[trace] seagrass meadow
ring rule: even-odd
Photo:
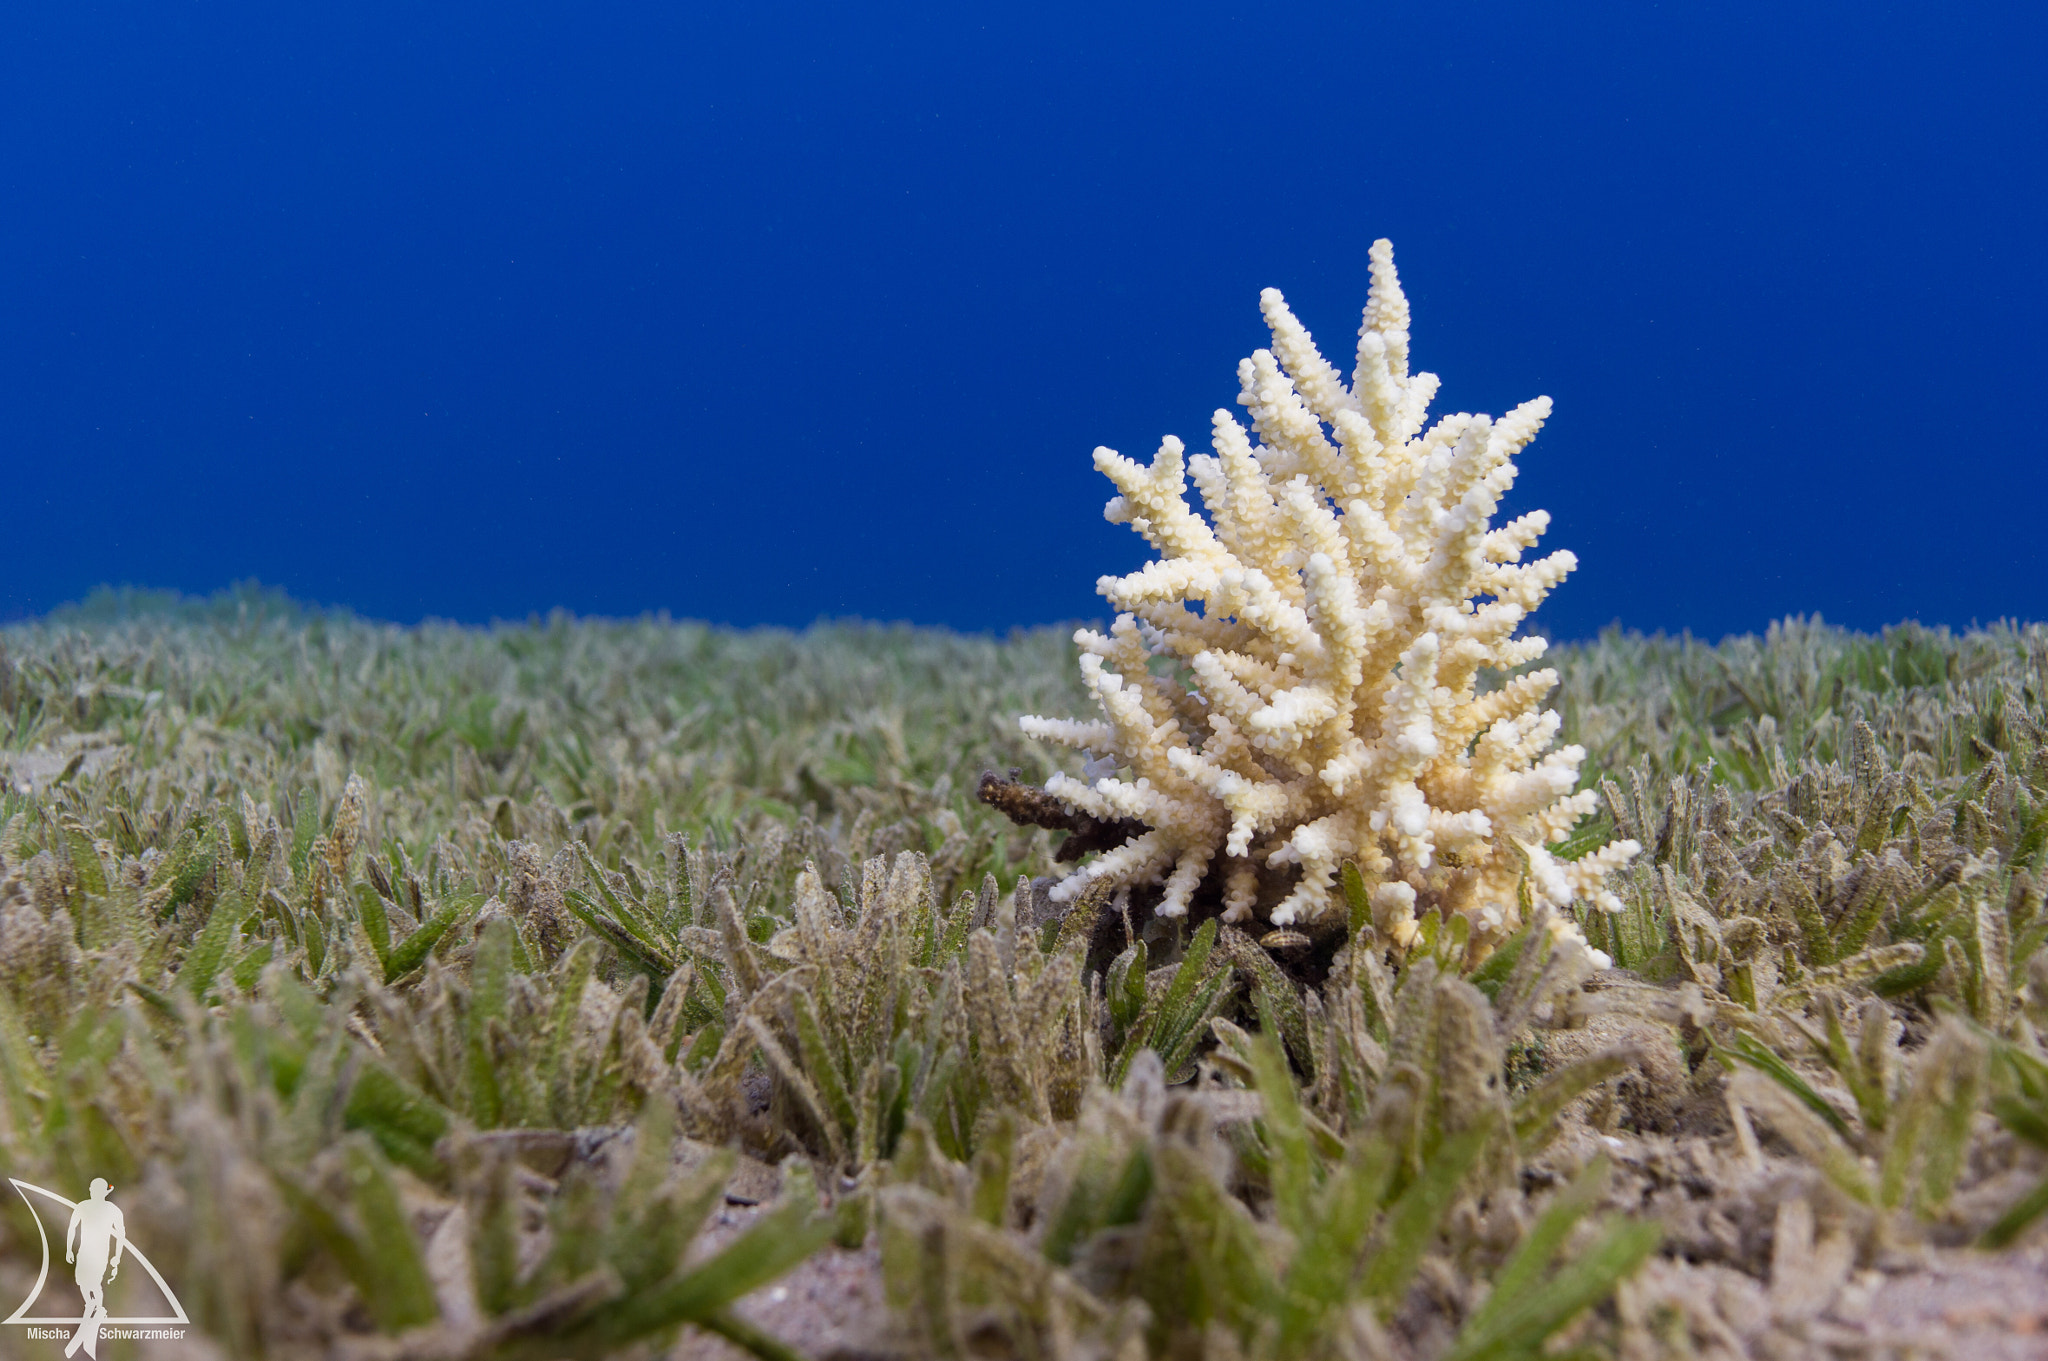
[[[1561,855],[1630,837],[1645,849],[1608,881],[1622,910],[1569,907],[1591,949],[1558,949],[1542,908],[1475,966],[1465,917],[1425,915],[1409,949],[1379,938],[1355,867],[1320,935],[1138,913],[1104,884],[1056,905],[1046,889],[1063,833],[1014,824],[978,796],[986,771],[1038,786],[1082,756],[1020,735],[1015,716],[1083,711],[1068,629],[992,638],[849,623],[797,633],[557,618],[487,628],[382,626],[247,589],[202,602],[108,594],[0,637],[0,1153],[7,1175],[76,1197],[98,1175],[192,1320],[183,1342],[102,1341],[105,1356],[432,1358],[601,1357],[1363,1358],[2037,1356],[2048,1332],[2048,854],[2048,628],[1848,633],[1800,620],[1718,645],[1617,634],[1552,650],[1559,708],[1599,803]],[[44,1251],[25,1197],[0,1208],[0,1296],[28,1297]],[[109,1298],[117,1314],[161,1308],[144,1273],[124,1269]],[[53,1263],[40,1309],[73,1310],[69,1272]],[[0,1328],[4,1355],[47,1354],[19,1325]]]

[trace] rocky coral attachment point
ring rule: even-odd
[[[1480,959],[1542,905],[1559,936],[1577,936],[1565,905],[1619,906],[1602,881],[1642,849],[1635,840],[1614,841],[1571,860],[1556,851],[1598,803],[1593,790],[1577,790],[1583,747],[1552,748],[1561,718],[1541,705],[1559,680],[1554,669],[1517,673],[1546,652],[1545,638],[1515,636],[1523,621],[1577,563],[1568,550],[1523,563],[1549,522],[1536,510],[1495,528],[1490,521],[1518,472],[1514,460],[1550,414],[1549,398],[1529,400],[1500,420],[1459,412],[1425,425],[1438,377],[1410,370],[1410,314],[1386,239],[1371,247],[1372,281],[1349,386],[1273,288],[1260,301],[1274,340],[1238,366],[1247,428],[1224,409],[1213,416],[1212,454],[1185,458],[1182,442],[1168,435],[1149,467],[1100,447],[1094,463],[1118,488],[1104,515],[1137,530],[1160,556],[1129,576],[1102,578],[1097,589],[1119,612],[1109,632],[1077,631],[1081,672],[1102,713],[1097,721],[1024,716],[1023,733],[1088,753],[1085,776],[1054,774],[1045,793],[1099,825],[1135,824],[1135,831],[1057,884],[1054,899],[1071,902],[1090,882],[1157,892],[1156,913],[1179,917],[1201,903],[1236,923],[1257,917],[1283,929],[1330,913],[1340,865],[1352,859],[1364,874],[1379,929],[1397,946],[1414,941],[1420,911],[1468,919],[1471,957]],[[1187,502],[1192,477],[1207,519]]]

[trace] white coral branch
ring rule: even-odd
[[[1282,925],[1332,910],[1336,872],[1347,858],[1368,874],[1380,927],[1401,945],[1413,939],[1418,903],[1469,915],[1478,952],[1520,926],[1520,903],[1617,905],[1603,881],[1640,849],[1617,841],[1572,862],[1549,852],[1595,804],[1591,793],[1574,791],[1585,752],[1575,745],[1552,750],[1561,721],[1539,705],[1558,682],[1553,670],[1519,675],[1481,695],[1481,673],[1509,673],[1544,654],[1545,641],[1513,634],[1577,562],[1568,551],[1524,563],[1550,521],[1538,510],[1495,528],[1489,522],[1518,474],[1515,461],[1551,413],[1540,396],[1497,420],[1459,412],[1424,429],[1437,378],[1410,370],[1410,311],[1385,240],[1371,248],[1372,281],[1349,385],[1275,289],[1260,295],[1273,343],[1240,363],[1238,400],[1250,429],[1224,410],[1214,413],[1211,454],[1186,457],[1180,440],[1166,437],[1149,466],[1099,448],[1094,462],[1118,489],[1104,514],[1137,530],[1160,555],[1134,573],[1101,579],[1100,592],[1121,612],[1110,634],[1078,633],[1082,672],[1105,721],[1024,718],[1027,735],[1096,753],[1131,779],[1053,777],[1047,792],[1097,819],[1131,818],[1147,829],[1083,867],[1055,890],[1064,902],[1091,880],[1162,885],[1159,913],[1186,913],[1207,876],[1217,876],[1227,918],[1248,920],[1265,892],[1269,920]],[[1154,677],[1146,663],[1163,654],[1182,660],[1189,685]],[[1206,516],[1187,502],[1191,482]]]

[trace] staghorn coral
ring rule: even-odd
[[[1275,343],[1240,363],[1240,404],[1251,413],[1250,433],[1225,410],[1214,413],[1213,455],[1184,459],[1181,441],[1167,436],[1149,468],[1099,447],[1094,462],[1119,488],[1104,514],[1139,531],[1161,556],[1128,576],[1102,578],[1097,589],[1120,611],[1108,634],[1078,631],[1081,671],[1104,716],[1093,722],[1025,716],[1024,733],[1096,754],[1083,779],[1056,773],[1044,788],[1062,803],[1105,824],[1128,819],[1142,827],[1054,888],[1055,900],[1070,901],[1092,880],[1123,886],[1163,882],[1156,912],[1183,916],[1202,885],[1219,879],[1226,920],[1263,915],[1279,927],[1328,912],[1339,865],[1354,858],[1369,879],[1379,925],[1403,946],[1414,938],[1418,905],[1469,917],[1475,956],[1514,931],[1533,905],[1561,909],[1576,898],[1617,907],[1601,880],[1641,848],[1618,840],[1572,861],[1551,852],[1598,803],[1592,790],[1575,792],[1583,747],[1550,749],[1561,719],[1540,706],[1558,679],[1546,668],[1480,693],[1481,670],[1511,671],[1543,655],[1547,641],[1514,633],[1576,561],[1568,551],[1521,563],[1549,522],[1539,510],[1492,529],[1488,522],[1517,473],[1513,458],[1536,434],[1551,407],[1541,396],[1499,420],[1459,412],[1424,428],[1437,377],[1409,371],[1409,311],[1385,239],[1371,247],[1373,279],[1348,388],[1274,289],[1260,298]],[[1184,498],[1190,476],[1209,514],[1205,521]]]

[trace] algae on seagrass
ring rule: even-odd
[[[1876,1271],[1967,1242],[2034,1242],[2048,1179],[2041,890],[2048,637],[2038,629],[1858,637],[1800,621],[1721,646],[1620,636],[1556,651],[1567,727],[1604,781],[1598,837],[1635,836],[1648,850],[1617,882],[1624,911],[1581,923],[1621,967],[1593,979],[1537,925],[1469,971],[1460,917],[1425,916],[1405,957],[1375,938],[1364,875],[1339,877],[1342,953],[1306,987],[1231,924],[1125,932],[1114,901],[1090,894],[1065,921],[1003,886],[1053,869],[1053,833],[1016,834],[970,797],[976,770],[1015,767],[1040,782],[1058,759],[994,717],[1078,698],[1051,634],[999,642],[875,629],[744,636],[657,621],[403,631],[245,597],[212,608],[14,627],[0,636],[0,1147],[12,1175],[63,1186],[106,1173],[205,1336],[237,1355],[626,1354],[697,1326],[780,1355],[760,1283],[830,1236],[813,1260],[876,1273],[903,1312],[861,1345],[908,1354],[1524,1355],[1543,1337],[1603,1354],[1776,1355],[1824,1344]],[[0,1222],[0,1281],[27,1289],[34,1226]],[[767,1218],[767,1228],[710,1257],[697,1225]],[[1097,923],[1116,947],[1088,969]]]

